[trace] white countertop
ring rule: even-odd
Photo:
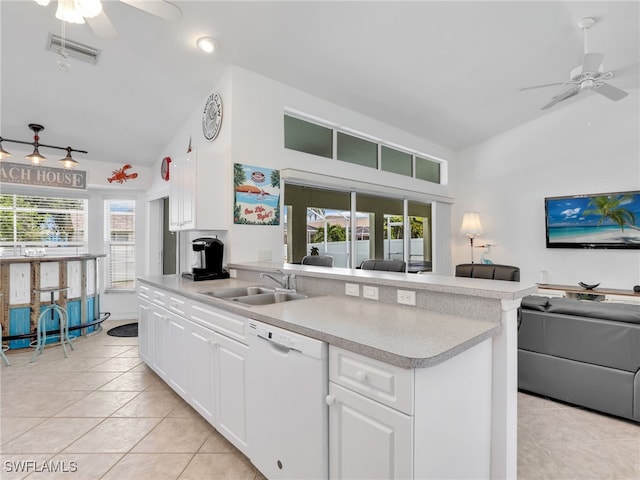
[[[502,331],[500,323],[445,314],[409,306],[393,305],[361,298],[334,295],[312,296],[307,299],[260,306],[248,306],[201,294],[199,292],[242,286],[255,285],[259,283],[233,279],[194,282],[177,275],[138,278],[143,282],[227,311],[293,331],[403,368],[426,367],[436,365],[493,336]],[[390,274],[374,277],[380,281],[399,281]],[[301,267],[309,274],[314,274],[306,267]],[[470,290],[458,285],[455,289]],[[440,285],[450,291],[452,286]],[[432,280],[428,285],[435,285]]]

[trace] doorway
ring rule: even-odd
[[[162,239],[163,237],[162,248],[162,275],[176,274],[176,263],[177,243],[177,233],[169,230],[169,217],[170,209],[168,196],[162,199],[163,214],[162,216],[163,220]]]

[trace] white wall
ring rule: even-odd
[[[127,198],[136,199],[136,275],[146,273],[147,267],[146,207],[144,192],[152,185],[151,168],[133,164],[132,168],[127,170],[127,173],[138,173],[137,178],[128,180],[122,183],[114,182],[109,183],[107,179],[113,175],[114,171],[124,167],[120,164],[85,159],[77,157],[79,164],[75,169],[87,171],[87,191],[76,191],[35,186],[18,186],[10,184],[0,184],[0,190],[4,193],[17,193],[37,195],[63,196],[68,195],[88,198],[88,249],[90,254],[104,254],[104,200],[108,198]],[[133,293],[105,293],[100,296],[100,312],[111,312],[111,320],[137,318],[137,296]],[[12,156],[9,161],[17,163],[28,163],[22,156],[32,152],[19,147],[11,147]],[[57,161],[47,161],[44,165],[56,168],[61,168]],[[99,286],[104,284],[103,278],[98,278]],[[49,158],[57,158],[50,154]],[[99,273],[104,273],[103,267]]]
[[[411,189],[423,193],[425,202],[429,195],[448,196],[449,186],[431,184],[403,176],[284,149],[284,124],[283,117],[286,107],[410,148],[448,161],[456,157],[450,150],[367,117],[238,67],[230,67],[212,89],[222,95],[224,114],[220,135],[212,142],[205,141],[201,132],[201,114],[206,98],[198,105],[181,130],[166,148],[166,155],[183,155],[190,135],[192,139],[192,146],[200,150],[215,150],[228,155],[231,163],[241,163],[278,169],[291,168],[398,188]],[[274,261],[278,262],[283,260],[283,226],[232,225],[232,212],[229,208],[230,227],[227,232],[215,232],[225,244],[225,262],[258,261],[258,251],[270,250]],[[181,271],[187,270],[190,260],[188,253],[188,240],[203,232],[181,234],[183,261]],[[155,179],[150,192],[162,190],[161,180]]]
[[[453,264],[469,262],[469,239],[459,234],[463,211],[479,211],[485,233],[477,243],[489,240],[498,244],[490,253],[494,263],[512,264],[521,267],[521,281],[537,283],[541,269],[549,272],[549,283],[574,285],[581,281],[592,283],[601,282],[604,287],[629,289],[640,283],[640,252],[636,250],[602,250],[546,249],[545,241],[544,197],[640,190],[640,131],[639,92],[631,89],[628,97],[618,102],[613,102],[597,94],[568,105],[561,105],[537,119],[459,153],[452,175],[452,191],[457,200],[452,216],[453,246]],[[483,250],[476,250],[476,262]]]

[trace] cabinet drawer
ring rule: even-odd
[[[151,298],[151,288],[146,285],[139,283],[138,286],[138,293],[139,297],[143,299],[148,300]]]
[[[166,292],[154,289],[153,289],[151,290],[150,291],[150,300],[155,304],[164,307],[168,306],[167,305],[167,298],[168,296]]]
[[[330,380],[377,401],[410,415],[413,415],[413,370],[405,369],[372,359],[331,345],[330,350]]]
[[[195,322],[205,327],[210,328],[239,341],[246,344],[246,327],[247,319],[241,316],[219,310],[208,305],[195,302],[191,304],[191,311],[190,318]]]
[[[172,294],[168,296],[166,303],[167,303],[167,308],[173,312],[183,316],[188,316],[189,312],[189,307],[190,305],[184,297],[178,296]]]

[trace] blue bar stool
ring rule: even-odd
[[[74,349],[68,331],[68,318],[66,310],[59,305],[55,303],[54,293],[67,290],[67,287],[56,287],[52,288],[38,289],[34,291],[39,294],[42,293],[50,292],[51,296],[51,303],[40,313],[37,324],[37,339],[31,343],[37,347],[30,362],[34,362],[37,356],[42,353],[49,338],[55,337],[59,336],[60,342],[63,348],[65,359],[68,355],[66,345],[68,344],[72,350]],[[57,312],[59,320],[59,335],[53,335],[47,336],[46,323],[47,315],[50,315],[50,319],[53,321]]]
[[[10,363],[4,352],[9,349],[9,347],[2,344],[2,327],[0,324],[0,344],[1,346],[0,355],[6,366],[10,366]]]

